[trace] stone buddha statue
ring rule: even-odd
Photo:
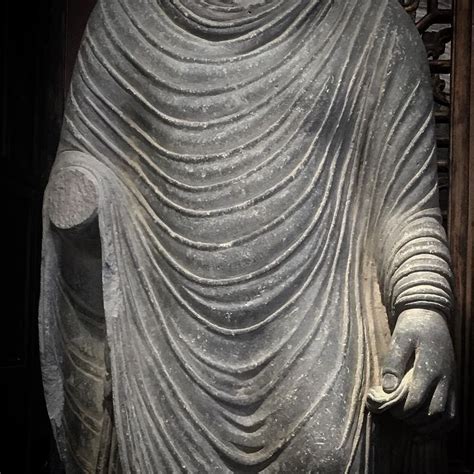
[[[450,262],[438,202],[431,89],[424,49],[413,24],[396,0],[100,0],[88,22],[72,79],[59,148],[44,199],[44,234],[40,328],[44,384],[49,413],[60,455],[68,472],[174,473],[275,472],[382,472],[371,455],[377,434],[373,421],[384,411],[420,429],[433,430],[454,416],[453,353],[447,322],[452,302]]]

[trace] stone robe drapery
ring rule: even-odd
[[[98,185],[106,344],[79,348],[77,356],[93,363],[95,350],[109,352],[114,423],[122,468],[124,472],[222,472],[243,470],[340,472],[363,469],[366,435],[364,399],[378,366],[377,330],[408,307],[425,307],[447,312],[451,296],[447,247],[438,209],[430,82],[424,51],[415,28],[396,0],[307,0],[228,3],[208,0],[100,0],[88,23],[72,82],[54,174],[68,168],[83,169]],[[94,430],[94,414],[75,404],[68,371],[65,348],[75,329],[64,327],[62,317],[86,312],[68,293],[60,277],[52,230],[46,216],[41,311],[41,344],[47,403],[64,462],[87,469],[87,453],[68,441],[74,423],[81,422]],[[83,375],[83,390],[105,390],[103,385]],[[387,314],[382,313],[371,290],[378,283]]]

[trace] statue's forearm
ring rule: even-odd
[[[108,460],[99,461],[106,453],[113,438],[111,418],[112,412],[109,383],[110,376],[107,361],[106,329],[103,300],[101,244],[98,217],[98,196],[96,180],[86,171],[72,166],[53,173],[49,184],[46,204],[58,260],[59,281],[60,289],[58,324],[61,330],[66,356],[63,361],[63,371],[67,376],[64,381],[65,405],[63,417],[66,431],[77,425],[77,415],[88,422],[81,424],[81,435],[67,436],[71,443],[81,440],[82,445],[76,447],[76,451],[85,455],[68,461],[79,465],[83,456],[90,461],[96,460],[100,464]]]
[[[390,232],[377,254],[378,273],[383,295],[384,303],[391,315],[395,318],[405,310],[420,308],[432,310],[449,315],[452,303],[451,281],[452,277],[445,233],[440,224],[437,220],[430,216],[413,219],[402,227],[398,232]]]

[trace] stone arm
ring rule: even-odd
[[[374,125],[375,144],[371,154],[379,159],[372,178],[375,187],[371,220],[373,236],[371,251],[376,265],[379,286],[392,331],[391,344],[383,362],[380,388],[370,391],[367,404],[376,412],[390,408],[397,415],[417,423],[429,425],[443,417],[450,419],[454,416],[454,356],[448,324],[452,306],[451,271],[446,235],[441,223],[437,186],[436,153],[432,104],[431,80],[426,63],[426,53],[416,30],[407,18],[407,29],[398,33],[384,78],[386,82],[380,95],[379,110],[373,117],[379,117]]]
[[[377,412],[389,409],[396,415],[425,428],[442,419],[452,419],[454,415],[454,356],[448,324],[452,303],[451,274],[449,253],[445,232],[442,226],[438,200],[433,124],[427,120],[418,137],[412,140],[412,146],[403,147],[399,160],[392,165],[388,162],[384,179],[378,183],[378,207],[374,228],[373,252],[382,299],[393,331],[391,343],[382,365],[381,387],[370,392],[368,398],[368,406]]]
[[[68,443],[74,446],[74,450],[67,450],[69,458],[64,460],[67,468],[98,472],[108,472],[117,468],[118,458],[116,454],[110,381],[103,298],[101,245],[98,214],[98,193],[96,179],[79,167],[66,167],[52,173],[48,186],[45,216],[49,221],[58,260],[58,270],[62,296],[57,298],[60,309],[58,316],[66,356],[63,360],[65,406],[62,423]]]
[[[424,429],[442,420],[452,419],[454,415],[454,361],[452,344],[447,322],[449,317],[452,299],[449,257],[444,231],[439,221],[431,214],[437,211],[436,207],[417,214],[403,225],[389,230],[388,235],[379,242],[377,253],[378,271],[383,300],[394,326],[391,343],[382,365],[382,391],[369,394],[369,401],[375,401],[376,412],[380,407],[391,408],[395,415],[417,424]]]

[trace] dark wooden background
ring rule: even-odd
[[[1,24],[0,77],[1,104],[0,139],[3,189],[5,193],[3,227],[4,244],[3,275],[4,300],[0,330],[0,371],[1,415],[0,473],[50,473],[54,468],[49,461],[54,458],[54,450],[43,398],[38,355],[37,316],[41,234],[41,213],[42,195],[58,142],[65,96],[83,29],[95,0],[42,0],[38,2],[2,2],[0,17]],[[443,205],[451,244],[456,275],[457,306],[453,321],[453,331],[458,362],[461,423],[450,436],[451,473],[474,473],[474,352],[473,297],[474,141],[474,110],[474,95],[472,52],[472,0],[456,0],[451,13],[443,12],[430,20],[433,25],[441,20],[454,37],[451,61],[432,58],[432,73],[440,72],[451,77],[451,90],[445,116],[440,118],[440,170]],[[410,0],[404,3],[413,13],[419,6],[419,0]],[[436,13],[438,1],[427,0],[427,6]]]
[[[1,37],[0,61],[1,65],[0,80],[1,102],[0,137],[2,173],[0,177],[5,194],[2,238],[4,253],[2,287],[4,291],[0,328],[0,373],[1,415],[0,474],[49,473],[52,469],[48,463],[54,449],[44,403],[39,364],[38,347],[37,314],[41,256],[41,217],[42,195],[56,150],[61,125],[65,93],[84,26],[94,2],[86,0],[44,0],[33,2],[16,2],[7,0],[0,5]]]

